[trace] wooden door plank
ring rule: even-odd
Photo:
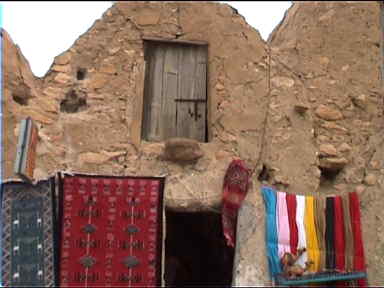
[[[164,140],[176,136],[176,104],[175,99],[177,98],[178,88],[178,58],[179,48],[169,45],[166,49],[164,58],[163,87],[162,99],[161,108],[161,139]]]
[[[195,99],[200,99],[205,100],[205,102],[197,102],[198,107],[197,116],[194,122],[193,133],[191,136],[200,141],[205,141],[206,127],[206,114],[207,116],[206,106],[206,63],[198,63],[196,68],[195,95]]]
[[[200,46],[196,48],[197,52],[197,61],[195,79],[195,96],[194,94],[195,99],[201,99],[206,101],[204,102],[200,102],[196,105],[198,105],[198,114],[197,121],[194,122],[195,126],[194,127],[194,133],[196,133],[192,136],[202,142],[206,140],[207,110],[207,101],[206,103],[207,97],[207,46]]]
[[[180,71],[179,84],[180,86],[178,98],[180,99],[193,99],[194,93],[194,82],[195,58],[195,50],[193,46],[184,46],[180,47],[180,54],[181,52],[179,67]],[[190,102],[182,102],[178,101],[176,105],[177,105],[177,136],[180,137],[191,138],[191,129],[193,129],[193,122],[194,104]]]
[[[202,100],[206,101],[206,55],[204,47],[196,46],[192,46],[183,49],[181,61],[182,61],[182,65],[180,81],[181,90],[180,93],[180,98],[194,100]],[[192,138],[202,142],[205,141],[206,109],[206,102],[181,102],[177,102],[177,135],[180,137]]]
[[[141,142],[141,137],[143,113],[144,90],[145,80],[146,62],[144,61],[139,63],[137,72],[138,78],[136,82],[135,93],[136,91],[136,101],[134,101],[133,120],[131,127],[131,140],[133,144],[138,148]]]
[[[181,60],[182,62],[180,73],[181,73],[181,93],[180,98],[185,99],[194,99],[194,88],[195,75],[196,57],[195,52],[196,54],[196,47],[190,46],[185,46],[181,48],[182,54]]]
[[[146,44],[145,55],[146,66],[145,75],[144,91],[143,112],[142,135],[143,140],[148,140],[151,120],[151,104],[153,100],[152,87],[154,68],[153,53],[154,55],[154,43],[149,43],[151,44]]]
[[[151,85],[151,93],[152,97],[151,100],[149,125],[148,136],[148,141],[162,141],[161,135],[162,115],[162,99],[164,59],[166,50],[164,45],[157,45],[154,51],[153,60],[153,72],[151,82],[149,85]]]

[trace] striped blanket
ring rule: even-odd
[[[264,186],[262,192],[266,210],[266,240],[267,254],[270,273],[272,280],[282,273],[281,259],[286,252],[295,255],[299,249],[305,248],[305,252],[299,257],[296,263],[304,268],[306,263],[310,263],[307,273],[322,273],[328,271],[339,273],[366,271],[361,227],[359,199],[357,193],[353,192],[340,196],[309,196],[290,194],[285,192],[277,191],[273,188]],[[357,284],[361,287],[367,286],[365,279],[359,279]]]

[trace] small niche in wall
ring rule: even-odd
[[[62,112],[71,113],[75,113],[83,110],[86,109],[87,105],[86,99],[83,97],[79,97],[76,92],[75,90],[71,90],[66,94],[65,99],[62,100],[60,104],[60,111]]]
[[[24,106],[28,105],[28,100],[30,100],[26,97],[19,96],[18,94],[12,93],[12,99],[17,103],[20,105]]]
[[[328,185],[326,184],[332,185],[340,171],[341,170],[337,170],[327,169],[323,167],[318,167],[321,172],[320,179],[320,184],[321,186]]]
[[[78,68],[76,75],[77,80],[84,80],[86,76],[87,72],[88,71],[84,68]]]

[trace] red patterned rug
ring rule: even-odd
[[[99,176],[75,174],[60,176],[60,194],[62,198],[60,210],[61,228],[60,243],[60,286],[94,287],[98,286],[113,287],[136,287],[161,286],[163,202],[164,178],[146,177],[123,177]]]
[[[234,247],[236,242],[236,230],[238,214],[238,210],[239,210],[248,190],[250,182],[251,171],[248,169],[243,161],[239,159],[234,159],[230,164],[226,172],[224,179],[223,189],[222,210],[222,218],[223,230],[226,241],[228,246]]]

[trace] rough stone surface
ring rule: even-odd
[[[382,285],[384,277],[384,218],[382,206],[382,192],[384,188],[384,173],[383,98],[379,74],[380,53],[379,6],[377,2],[294,2],[266,44],[257,31],[250,27],[238,13],[226,4],[203,2],[132,2],[116,2],[86,33],[79,37],[71,48],[55,58],[50,71],[42,78],[34,77],[27,61],[3,29],[3,121],[4,150],[3,165],[5,178],[15,177],[12,173],[17,137],[17,125],[22,118],[32,115],[39,127],[39,137],[36,177],[44,177],[58,170],[115,175],[167,176],[165,191],[165,205],[170,209],[185,211],[199,211],[220,208],[223,179],[226,169],[233,158],[243,158],[255,171],[253,182],[241,211],[233,284],[237,286],[269,286],[265,248],[264,223],[264,210],[258,177],[261,171],[268,175],[266,183],[291,193],[320,195],[341,194],[356,190],[361,198],[363,234],[370,286]],[[209,143],[198,143],[204,155],[192,163],[179,164],[161,158],[165,143],[135,142],[132,127],[140,127],[140,79],[144,64],[143,37],[205,41],[209,43],[208,64],[208,121]],[[70,114],[60,110],[60,105],[72,89],[80,89],[87,106]],[[319,166],[341,169],[331,184],[322,182]],[[320,145],[333,145],[337,149],[326,149],[327,155],[319,155]],[[304,107],[305,113],[297,112],[298,103]],[[83,71],[83,79],[78,79],[78,71]]]
[[[320,105],[316,110],[315,113],[317,116],[325,120],[339,120],[343,118],[343,117],[342,113],[338,110],[324,105]]]
[[[347,152],[351,151],[352,147],[346,143],[343,143],[339,146],[338,150],[341,152]]]
[[[172,138],[165,141],[164,158],[167,160],[178,162],[179,161],[193,161],[198,159],[202,157],[204,153],[200,148],[198,141],[192,139],[182,138]]]
[[[377,178],[374,174],[368,174],[364,179],[364,183],[370,186],[372,186],[376,184]]]
[[[300,103],[298,105],[297,103],[294,107],[295,111],[300,114],[304,114],[309,108],[307,105]]]
[[[345,166],[348,162],[348,160],[344,158],[331,157],[327,157],[325,158],[321,158],[320,161],[320,167],[325,169],[332,170],[336,170],[336,171],[340,170],[345,167]]]
[[[330,156],[335,156],[337,155],[337,151],[335,147],[331,144],[322,144],[321,146],[320,144],[319,150],[321,155]]]

